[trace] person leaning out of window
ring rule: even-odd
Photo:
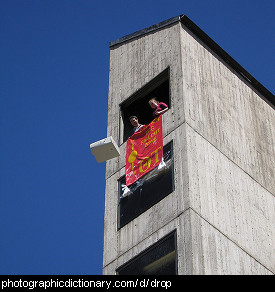
[[[168,110],[168,105],[163,102],[156,101],[158,100],[155,97],[151,99],[150,98],[149,102],[148,102],[152,109],[153,107],[154,111],[153,114],[154,118],[155,118],[160,115],[164,113]]]
[[[130,122],[134,128],[133,127],[133,132],[132,134],[136,132],[142,127],[145,125],[141,124],[140,125],[138,118],[135,116],[131,116],[129,119]]]

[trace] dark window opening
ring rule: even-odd
[[[176,230],[174,232],[168,235],[155,244],[150,247],[146,250],[116,270],[118,275],[176,275],[177,273],[176,238]]]
[[[172,141],[163,147],[163,158],[164,162],[132,184],[127,189],[124,175],[118,182],[119,193],[118,216],[118,228],[122,227],[138,216],[142,213],[161,200],[169,194],[174,191],[173,145]]]
[[[137,116],[139,120],[139,123],[146,125],[150,123],[153,119],[153,110],[148,103],[151,98],[155,97],[158,101],[166,103],[170,109],[170,97],[169,74],[169,68],[168,68],[157,76],[151,81],[120,105],[121,121],[120,128],[120,139],[121,143],[125,142],[133,133],[133,127],[129,121],[130,116]]]

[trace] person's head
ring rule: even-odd
[[[155,107],[156,109],[159,103],[160,102],[155,99],[157,98],[153,98],[148,101],[150,102],[148,102],[152,109],[153,108],[154,109]]]
[[[129,119],[129,120],[133,127],[138,127],[139,126],[139,122],[137,117],[135,116],[131,116]]]

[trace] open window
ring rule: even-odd
[[[169,67],[161,73],[121,104],[120,105],[120,144],[124,143],[133,133],[133,128],[129,120],[130,116],[137,116],[141,124],[149,124],[153,119],[153,110],[148,103],[151,98],[155,97],[158,101],[166,103],[170,109],[170,97],[169,74]]]
[[[177,259],[176,234],[176,230],[166,236],[150,247],[125,264],[117,269],[117,274],[120,275],[177,275]]]
[[[163,147],[163,162],[157,167],[126,188],[125,176],[118,180],[118,196],[119,194],[118,202],[118,228],[121,228],[135,218],[155,204],[174,191],[174,178],[173,155],[173,144],[172,141]]]

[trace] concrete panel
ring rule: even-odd
[[[264,188],[232,161],[190,127],[187,125],[187,143],[190,207],[203,218],[249,254],[264,266],[274,272],[275,268],[275,199],[273,195]]]
[[[184,27],[181,32],[183,81],[186,122],[206,139],[238,165],[246,172],[273,194],[275,194],[274,168],[275,164],[275,110],[261,98],[255,90],[251,88],[245,80],[230,68],[191,34]]]
[[[191,210],[192,241],[193,267],[192,275],[273,275],[273,273],[265,267],[249,254],[226,236],[198,215],[198,214]]]

